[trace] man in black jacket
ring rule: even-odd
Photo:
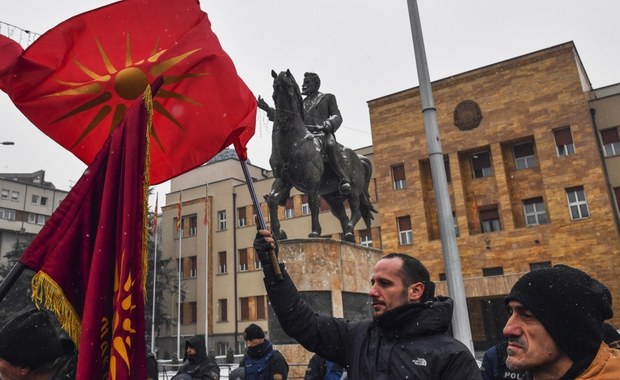
[[[378,261],[373,270],[369,295],[372,299],[374,319],[368,321],[354,322],[315,313],[302,299],[284,267],[280,264],[283,280],[279,281],[275,275],[268,253],[270,249],[278,249],[269,231],[261,230],[254,241],[254,245],[263,266],[266,287],[270,301],[284,331],[307,349],[346,368],[349,378],[358,380],[417,379],[457,379],[462,380],[482,379],[475,359],[465,345],[446,334],[451,321],[453,300],[443,297],[434,297],[434,285],[430,280],[428,271],[419,260],[404,254],[388,254]]]
[[[244,368],[244,380],[287,380],[288,376],[288,364],[283,356],[279,351],[274,349],[271,342],[265,338],[265,334],[261,327],[255,324],[250,324],[244,331],[244,339],[246,343],[247,349],[245,357],[241,361],[239,366]]]
[[[172,380],[219,380],[219,375],[220,371],[219,367],[213,358],[208,357],[205,345],[204,336],[196,335],[185,341],[185,354],[184,358],[187,362],[182,366]]]

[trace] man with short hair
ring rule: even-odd
[[[373,270],[369,292],[374,310],[372,320],[355,322],[316,313],[303,300],[282,264],[280,264],[283,280],[276,278],[269,254],[270,249],[277,251],[277,246],[269,231],[260,230],[254,242],[254,247],[263,266],[265,284],[270,301],[284,331],[307,349],[346,368],[349,378],[359,380],[417,379],[452,380],[481,379],[480,371],[472,354],[465,345],[446,334],[451,322],[453,301],[445,297],[434,297],[434,285],[427,270],[420,261],[409,255],[398,253],[388,254],[378,261]]]
[[[350,178],[347,172],[345,161],[341,150],[341,146],[337,143],[335,136],[335,132],[341,125],[343,120],[334,95],[329,93],[323,93],[319,91],[321,82],[319,76],[315,73],[305,72],[301,90],[305,98],[303,99],[304,115],[304,121],[308,130],[312,133],[320,136],[331,168],[335,173],[339,180],[339,191],[344,194],[348,193],[351,189]],[[272,122],[275,118],[275,109],[270,107],[260,95],[258,98],[258,107],[267,112],[268,117]],[[274,173],[277,178],[280,171],[279,168],[273,167]],[[277,157],[272,157],[271,161],[275,160],[275,166],[279,165]]]
[[[244,368],[244,380],[286,380],[288,376],[288,365],[284,357],[279,351],[274,349],[271,342],[265,338],[265,334],[261,327],[255,324],[249,324],[244,331],[244,339],[247,347],[246,354],[240,363],[239,366]]]
[[[170,380],[219,380],[220,375],[220,371],[219,367],[213,358],[208,356],[207,353],[205,344],[204,335],[196,335],[185,341],[185,354],[184,358],[187,362],[180,368],[175,376]]]
[[[540,269],[528,273],[518,280],[505,300],[510,316],[503,331],[508,340],[506,365],[513,370],[526,371],[526,379],[540,380],[569,379],[620,379],[620,351],[609,348],[602,340],[603,321],[612,317],[611,294],[605,286],[582,271],[565,265],[557,265],[551,268]]]

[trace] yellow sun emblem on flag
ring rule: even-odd
[[[160,98],[172,98],[199,106],[203,106],[199,102],[182,94],[167,90],[163,86],[174,84],[186,79],[208,75],[208,73],[189,73],[173,76],[165,76],[165,72],[200,50],[200,48],[188,51],[160,62],[160,58],[168,49],[159,49],[159,40],[155,44],[148,57],[133,61],[130,37],[128,32],[126,39],[124,67],[119,70],[114,65],[99,40],[95,39],[98,51],[106,69],[106,73],[100,74],[90,69],[73,57],[72,62],[91,79],[83,82],[70,82],[54,77],[55,81],[67,88],[45,96],[48,97],[91,95],[98,95],[92,99],[54,120],[52,124],[92,109],[99,108],[97,112],[73,144],[71,150],[78,144],[109,115],[113,114],[110,126],[110,133],[119,125],[126,112],[127,107],[123,100],[128,101],[137,99],[151,82],[159,76],[163,76],[163,84],[156,96]],[[159,101],[154,101],[154,111],[162,115],[179,128],[184,129],[181,124]],[[163,149],[154,128],[151,133],[158,145]]]

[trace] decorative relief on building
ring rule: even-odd
[[[456,107],[454,111],[454,124],[461,130],[468,130],[473,129],[478,127],[482,118],[482,114],[479,105],[475,101],[471,100],[464,100],[459,103]]]

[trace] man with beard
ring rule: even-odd
[[[612,317],[611,294],[605,286],[582,271],[565,265],[557,265],[553,267],[541,269],[530,272],[518,280],[505,300],[510,316],[503,331],[508,340],[506,365],[512,370],[526,371],[526,379],[540,380],[569,379],[620,379],[620,351],[609,348],[603,341],[603,321]]]
[[[284,331],[307,349],[346,368],[349,378],[359,380],[417,379],[450,380],[481,379],[480,371],[472,354],[465,345],[446,334],[451,322],[453,301],[445,297],[434,297],[434,286],[427,270],[421,262],[413,257],[402,253],[391,253],[379,260],[375,266],[371,278],[371,287],[368,293],[372,300],[374,311],[372,320],[355,322],[316,313],[302,299],[283,265],[281,269],[283,280],[279,280],[275,275],[268,252],[273,249],[277,252],[277,246],[269,231],[260,230],[254,242],[254,247],[263,266],[265,284],[271,304]]]
[[[250,324],[244,331],[244,338],[247,348],[246,355],[241,361],[239,366],[245,368],[245,380],[286,380],[288,375],[288,365],[285,359],[281,353],[273,348],[272,344],[269,340],[265,339],[265,334],[261,327],[255,324]]]
[[[184,361],[188,361],[179,370],[175,376],[170,380],[219,380],[219,375],[220,371],[219,367],[213,358],[208,357],[205,345],[204,336],[196,335],[185,341],[185,352]]]

